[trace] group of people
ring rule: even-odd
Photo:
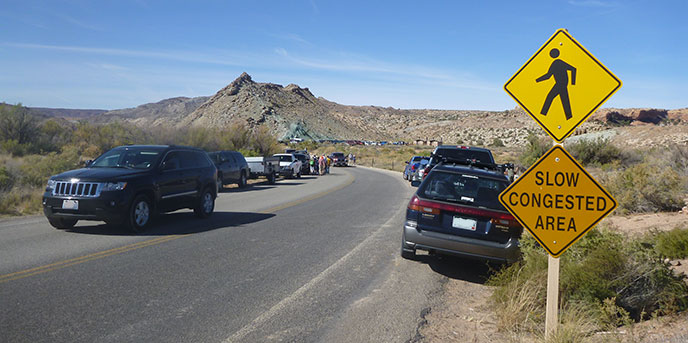
[[[329,174],[331,163],[332,165],[332,160],[330,157],[323,155],[319,156],[315,154],[311,156],[310,163],[310,169],[311,175],[320,175]]]
[[[329,174],[331,165],[333,161],[331,157],[325,155],[321,155],[313,154],[310,159],[310,171],[311,175],[320,175]],[[351,152],[348,156],[348,160],[355,165],[356,157]]]

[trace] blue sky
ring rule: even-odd
[[[4,0],[0,8],[0,101],[35,107],[119,109],[173,97],[212,95],[245,71],[256,81],[307,86],[314,94],[342,104],[387,106],[406,108],[501,110],[517,107],[501,87],[558,28],[565,28],[623,82],[623,86],[603,107],[650,107],[670,109],[688,107],[688,1],[649,1],[567,0],[555,1],[323,1],[319,0],[289,1],[99,1],[56,1]]]

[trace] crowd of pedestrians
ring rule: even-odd
[[[310,159],[310,171],[311,175],[322,175],[329,174],[331,165],[333,161],[331,157],[325,155],[321,155],[313,154]],[[348,156],[350,163],[355,166],[356,157],[351,152]]]

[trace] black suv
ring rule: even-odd
[[[493,164],[495,163],[493,155],[489,149],[478,147],[446,145],[440,145],[434,149],[430,157],[430,159],[423,173],[423,178],[425,178],[434,167],[439,163],[446,160],[459,161],[459,163],[467,164],[474,163]]]
[[[240,152],[234,151],[217,151],[208,154],[218,170],[217,178],[218,188],[219,192],[224,184],[235,183],[241,188],[246,186],[248,177],[251,174],[247,163],[244,157]]]
[[[515,262],[520,256],[519,242],[523,229],[519,222],[505,209],[498,199],[499,194],[511,183],[509,177],[504,175],[508,168],[513,168],[512,164],[497,165],[490,163],[468,162],[464,159],[454,160],[444,158],[429,174],[409,202],[402,234],[401,253],[403,258],[414,259],[416,249],[510,263]]]
[[[70,229],[80,220],[90,220],[103,221],[110,224],[121,224],[135,232],[141,232],[148,226],[154,213],[169,212],[184,208],[191,208],[199,218],[208,217],[213,213],[216,195],[216,168],[205,151],[196,148],[179,146],[123,146],[112,149],[87,164],[85,168],[65,172],[51,177],[48,182],[43,198],[43,212],[53,227],[61,229]]]

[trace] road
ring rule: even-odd
[[[228,189],[218,197],[214,215],[204,220],[196,219],[191,211],[180,211],[158,217],[154,226],[143,234],[135,235],[94,222],[80,222],[73,230],[63,231],[52,229],[41,215],[0,221],[0,342],[406,342],[414,336],[423,310],[429,307],[441,286],[441,277],[425,264],[403,260],[398,255],[405,207],[413,191],[398,173],[358,168],[334,168],[331,175],[279,181],[275,186],[259,184],[243,189]]]

